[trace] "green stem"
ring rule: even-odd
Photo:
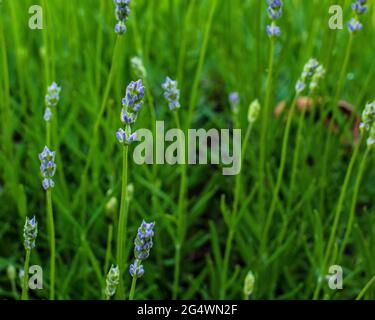
[[[235,185],[234,198],[232,212],[228,235],[226,241],[225,251],[224,255],[223,266],[221,274],[220,300],[225,298],[227,281],[227,277],[229,265],[229,262],[232,245],[235,229],[237,225],[238,209],[238,205],[240,196],[241,184],[241,179],[243,167],[244,160],[246,156],[246,152],[249,138],[252,130],[252,123],[250,123],[247,128],[243,144],[241,150],[241,171],[236,175]]]
[[[112,250],[113,229],[113,225],[111,222],[108,227],[107,243],[106,250],[105,262],[104,273],[108,272],[110,260],[111,260]]]
[[[54,221],[52,203],[52,192],[49,188],[46,192],[47,212],[47,219],[48,229],[50,244],[50,296],[50,300],[54,300],[55,298],[55,258],[56,255],[55,250],[55,232]]]
[[[356,296],[356,300],[358,300],[362,299],[362,298],[368,290],[372,285],[374,282],[375,284],[375,275],[366,285],[361,291],[357,297]]]
[[[268,233],[270,228],[272,224],[273,216],[275,211],[281,185],[285,167],[287,157],[287,153],[289,144],[289,137],[291,126],[292,121],[295,111],[297,96],[295,94],[289,114],[287,116],[287,122],[286,127],[284,133],[282,147],[280,164],[279,166],[276,184],[274,188],[273,193],[270,209],[267,215],[262,237],[261,246],[261,254],[263,254],[267,247],[268,237]]]
[[[181,142],[180,149],[181,153],[183,150],[183,157],[180,153],[180,164],[182,161],[181,168],[181,178],[180,183],[178,204],[177,217],[177,241],[175,244],[175,258],[174,279],[172,291],[172,296],[174,300],[178,297],[179,281],[180,275],[181,251],[181,247],[184,239],[185,233],[185,203],[186,185],[186,181],[187,167],[185,163],[185,146],[182,142],[181,136],[179,140]],[[177,128],[181,130],[181,126],[178,112],[176,109],[173,114]]]
[[[118,298],[125,298],[123,278],[125,263],[125,254],[124,249],[126,236],[127,222],[128,211],[127,210],[127,192],[128,170],[128,151],[129,147],[125,144],[123,147],[123,158],[122,179],[122,183],[121,202],[119,216],[118,226],[117,233],[118,231],[117,240],[117,263],[119,264],[120,274],[120,280],[118,294],[117,293]]]
[[[26,254],[24,266],[24,275],[23,280],[22,291],[21,300],[28,300],[28,277],[29,265],[31,250],[26,250]]]
[[[133,300],[134,299],[134,295],[136,286],[137,278],[136,276],[133,276],[132,281],[131,287],[129,295],[129,300]],[[141,260],[137,260],[137,265],[136,263],[135,270],[137,270],[138,269],[141,263]]]
[[[259,201],[260,211],[263,215],[265,212],[265,175],[265,161],[266,157],[267,137],[268,123],[270,111],[270,104],[272,87],[274,52],[275,42],[274,38],[271,38],[270,41],[269,59],[268,66],[268,73],[266,93],[264,106],[262,109],[261,135],[260,140],[260,149],[259,172],[259,179],[260,183],[259,194]]]
[[[366,162],[370,151],[371,150],[368,146],[367,148],[360,164],[355,183],[354,188],[354,190],[351,203],[349,216],[346,228],[344,229],[346,230],[340,251],[338,256],[340,260],[347,244],[351,233],[354,221],[355,211],[360,186],[363,176],[364,170],[366,166]]]
[[[137,277],[133,277],[132,280],[132,282],[129,296],[129,300],[133,300],[134,298],[135,289],[137,280]]]

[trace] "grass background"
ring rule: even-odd
[[[0,297],[15,298],[5,269],[11,264],[18,269],[23,266],[24,254],[22,232],[25,216],[36,215],[39,222],[39,234],[30,264],[40,264],[45,270],[44,290],[30,292],[31,298],[46,298],[48,289],[48,240],[45,215],[45,195],[41,187],[38,154],[45,145],[44,98],[47,86],[54,80],[62,86],[61,101],[57,108],[52,137],[57,156],[56,186],[53,192],[57,250],[57,299],[96,299],[101,297],[104,283],[108,225],[115,218],[106,216],[105,206],[112,195],[120,197],[122,151],[115,139],[115,132],[120,125],[121,98],[128,83],[135,78],[130,67],[130,58],[135,55],[142,56],[148,75],[148,91],[154,102],[157,119],[166,121],[166,127],[174,127],[174,122],[162,95],[161,84],[167,75],[178,79],[181,90],[181,122],[186,124],[188,105],[194,108],[192,128],[233,128],[233,121],[227,99],[229,92],[238,91],[241,97],[240,128],[246,129],[247,106],[256,98],[264,104],[269,44],[264,28],[268,22],[265,0],[133,0],[127,31],[120,39],[119,55],[115,62],[114,79],[99,130],[94,142],[92,132],[107,81],[116,37],[113,31],[115,22],[113,2],[96,0],[65,1],[3,0],[0,4],[0,95],[1,101],[0,208]],[[267,133],[265,190],[266,206],[262,209],[257,198],[259,182],[260,121],[255,124],[244,159],[239,210],[243,216],[235,231],[229,266],[226,298],[241,298],[244,279],[250,269],[255,275],[254,298],[310,299],[327,270],[321,270],[321,261],[332,226],[333,215],[352,150],[351,120],[338,112],[337,134],[333,135],[326,159],[322,157],[329,132],[320,118],[306,117],[302,133],[302,149],[297,169],[296,188],[290,189],[290,172],[297,119],[293,123],[285,173],[265,253],[260,253],[261,235],[276,178],[285,118],[269,115],[269,129]],[[199,165],[188,167],[187,232],[183,245],[179,299],[213,299],[219,297],[224,250],[228,231],[222,213],[221,198],[231,207],[235,177],[221,175],[221,166]],[[339,3],[344,7],[344,22],[351,18],[350,1],[312,0],[287,0],[280,23],[282,34],[276,43],[271,107],[283,99],[289,105],[293,97],[295,83],[307,59],[313,55],[326,67],[327,73],[319,92],[323,100],[320,114],[336,111],[331,101],[341,69],[348,36],[348,30],[332,30],[328,28],[328,6]],[[130,179],[135,189],[129,212],[127,252],[131,263],[132,240],[142,219],[155,220],[155,244],[150,257],[145,263],[145,277],[137,283],[137,298],[170,298],[173,282],[175,230],[174,214],[177,210],[179,171],[176,166],[138,166],[130,161]],[[353,231],[343,257],[338,263],[344,267],[344,290],[333,291],[323,284],[322,298],[346,299],[356,297],[375,274],[375,218],[372,200],[375,196],[373,158],[370,154],[358,199]],[[375,10],[373,4],[363,18],[364,28],[354,39],[344,87],[340,96],[354,106],[356,112],[361,112],[366,102],[374,99]],[[32,30],[28,27],[29,7],[33,4],[43,5],[44,30]],[[352,176],[334,243],[340,244],[345,231],[353,185]],[[86,184],[79,195],[80,180],[91,142],[95,149]],[[151,128],[150,102],[147,98],[136,127]],[[365,298],[375,298],[374,285],[365,294]],[[128,289],[131,276],[124,275]],[[354,175],[359,170],[355,162]]]

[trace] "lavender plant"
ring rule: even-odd
[[[274,52],[275,50],[275,39],[279,36],[281,32],[280,28],[276,24],[276,20],[282,16],[283,2],[280,0],[267,0],[267,9],[268,15],[271,21],[271,25],[267,25],[266,30],[269,37],[270,44],[269,51],[268,71],[267,80],[267,84],[264,104],[264,108],[262,108],[261,123],[260,146],[259,173],[260,186],[259,191],[259,204],[261,212],[265,212],[265,169],[264,165],[266,161],[266,153],[268,125],[269,121],[270,113],[271,95],[273,83]]]
[[[23,300],[27,300],[28,298],[28,274],[31,251],[35,248],[35,243],[37,236],[38,231],[37,228],[37,222],[35,218],[36,217],[34,217],[30,219],[27,216],[25,222],[23,235],[24,239],[24,245],[26,253],[25,261],[24,266],[24,275],[22,279],[22,294],[21,299]]]
[[[43,117],[46,123],[46,143],[47,145],[51,145],[51,124],[50,124],[53,114],[52,110],[56,107],[60,99],[60,95],[61,89],[54,81],[47,89],[47,93],[45,97],[45,104],[46,106]]]
[[[46,145],[43,150],[39,155],[39,159],[41,163],[40,168],[41,173],[43,178],[42,183],[43,188],[46,193],[47,219],[47,224],[49,237],[50,247],[50,299],[53,300],[55,296],[55,275],[56,271],[55,264],[56,256],[55,241],[55,232],[53,212],[52,203],[52,190],[55,185],[54,180],[52,179],[56,171],[55,155],[56,155],[54,151],[50,151]]]
[[[183,163],[181,167],[181,176],[179,194],[177,214],[177,228],[176,232],[177,234],[175,246],[174,283],[173,281],[172,295],[173,299],[176,299],[178,295],[180,274],[181,254],[181,249],[185,234],[185,204],[186,182],[186,167]],[[178,111],[180,108],[180,92],[177,81],[173,80],[169,77],[166,77],[166,79],[162,86],[164,92],[163,94],[168,104],[169,110],[172,112],[177,128],[181,130],[182,128]],[[183,154],[179,153],[180,158],[179,163],[185,156],[185,146],[180,144],[180,149]],[[182,139],[178,140],[182,142]]]
[[[315,90],[318,82],[323,76],[325,72],[323,68],[316,59],[310,59],[305,65],[300,77],[295,86],[295,93],[291,107],[288,116],[283,138],[280,162],[277,175],[277,179],[274,188],[270,208],[267,215],[262,235],[261,252],[263,255],[267,249],[268,237],[269,230],[272,224],[274,214],[278,200],[281,185],[284,173],[289,145],[289,138],[292,120],[295,113],[296,101],[299,95],[304,91],[306,87],[310,87],[310,90]],[[296,166],[296,162],[298,157],[299,147],[295,151],[295,162],[294,166]],[[301,131],[302,122],[299,127]],[[301,123],[303,118],[301,118]]]
[[[136,138],[136,132],[132,132],[140,110],[144,102],[143,101],[145,90],[141,80],[136,81],[132,81],[128,86],[125,93],[125,96],[122,100],[121,122],[123,123],[123,127],[118,129],[116,136],[118,141],[122,147],[123,153],[122,180],[122,186],[120,208],[118,225],[117,244],[117,263],[119,264],[120,274],[123,274],[124,266],[125,266],[124,249],[127,228],[128,210],[128,196],[127,192],[128,180],[128,152],[129,146]],[[120,276],[120,281],[118,295],[120,297],[124,297],[123,279]]]
[[[142,262],[148,258],[150,253],[150,249],[152,248],[153,244],[154,231],[153,230],[155,222],[148,223],[143,220],[141,225],[138,229],[137,235],[134,241],[134,254],[135,258],[134,263],[130,265],[129,270],[132,277],[132,283],[129,296],[129,300],[133,300],[136,284],[137,279],[144,275],[144,268]]]

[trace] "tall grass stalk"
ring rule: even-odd
[[[272,224],[273,218],[277,203],[279,199],[279,193],[281,185],[286,163],[288,147],[289,147],[289,138],[292,120],[295,112],[297,99],[297,93],[293,100],[291,107],[287,116],[287,121],[283,137],[280,165],[279,165],[276,183],[274,187],[273,192],[272,199],[269,211],[267,213],[266,220],[265,222],[261,240],[261,252],[262,256],[267,248],[268,240],[268,236],[269,230]]]
[[[124,276],[123,278],[125,267],[125,246],[127,226],[128,210],[127,192],[128,170],[128,151],[129,147],[125,144],[123,147],[123,153],[122,176],[122,186],[120,207],[117,233],[117,250],[116,259],[119,266],[120,272],[120,278],[119,287],[117,293],[117,297],[121,299],[125,298],[124,283]]]
[[[48,230],[50,245],[50,296],[49,294],[50,300],[54,300],[55,298],[55,288],[56,266],[55,268],[56,260],[56,254],[55,235],[55,231],[53,211],[52,202],[52,192],[50,188],[46,192],[47,217],[47,222]]]
[[[354,185],[354,189],[351,202],[348,220],[347,223],[345,230],[346,230],[345,233],[338,256],[338,261],[340,261],[345,249],[349,239],[352,229],[354,221],[356,207],[359,191],[360,185],[362,180],[368,157],[371,147],[367,147],[365,152],[360,163],[356,178]]]
[[[174,278],[172,292],[172,296],[175,300],[178,296],[180,273],[181,255],[181,251],[182,243],[184,239],[186,228],[185,221],[186,223],[185,210],[186,206],[185,202],[186,188],[186,183],[187,167],[185,163],[181,165],[181,173],[180,171],[181,178],[180,183],[178,204],[177,213],[177,230],[175,246],[175,255],[174,274]],[[178,129],[182,130],[179,115],[178,110],[174,110],[176,111],[172,111],[175,121],[175,123]],[[184,153],[181,155],[180,153],[180,161],[185,161],[185,145],[180,144],[180,149]],[[179,141],[182,143],[182,138],[180,137]]]
[[[228,233],[226,241],[223,263],[221,275],[220,291],[219,295],[220,299],[224,299],[226,295],[227,280],[228,274],[229,262],[230,256],[232,249],[232,244],[234,235],[239,219],[238,220],[239,214],[238,205],[240,197],[241,185],[241,181],[243,170],[243,166],[246,155],[247,147],[251,131],[252,131],[253,123],[250,123],[247,128],[245,136],[241,150],[241,170],[236,176],[235,181],[234,196],[232,212],[229,220]]]
[[[328,134],[324,148],[323,155],[323,161],[322,172],[320,182],[322,192],[325,186],[323,182],[326,178],[329,151],[331,150],[332,137],[332,133],[334,126],[335,121],[335,117],[338,111],[338,105],[339,99],[344,83],[350,56],[351,54],[353,39],[353,35],[354,34],[350,33],[346,48],[343,62],[336,88],[334,97],[332,101],[332,118],[329,125]],[[320,197],[323,198],[323,192]]]
[[[270,104],[272,88],[273,69],[274,61],[275,38],[271,36],[270,41],[269,56],[268,67],[268,71],[267,84],[265,98],[264,107],[261,114],[262,119],[261,123],[260,146],[259,171],[259,180],[260,184],[259,189],[259,210],[263,215],[265,212],[265,168],[267,140],[268,125],[270,113]]]
[[[24,274],[22,284],[22,289],[21,300],[28,300],[28,278],[29,264],[30,260],[31,250],[26,250],[24,268]]]

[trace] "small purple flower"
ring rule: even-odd
[[[363,27],[363,26],[356,18],[352,18],[349,22],[348,24],[348,28],[350,32],[354,33],[362,29]]]
[[[281,32],[280,27],[279,27],[275,25],[268,25],[266,28],[267,33],[269,37],[277,37],[279,36]]]
[[[142,265],[140,260],[136,259],[135,259],[133,264],[130,265],[129,270],[130,273],[132,277],[140,278],[141,277],[144,275],[144,269],[143,265]]]
[[[164,96],[168,102],[169,105],[169,109],[172,110],[179,109],[180,107],[180,101],[179,103],[180,95],[180,91],[177,87],[177,81],[170,79],[172,78],[167,77],[165,81],[162,85],[162,87],[164,90]]]
[[[56,171],[55,156],[55,152],[49,150],[47,146],[45,146],[43,150],[39,155],[39,160],[41,161],[40,170],[43,177],[42,185],[45,190],[49,189],[54,187],[54,182],[52,179]]]
[[[116,131],[116,136],[118,140],[121,144],[128,145],[132,143],[137,137],[137,133],[135,132],[131,134],[128,135],[122,128],[119,128],[117,132]]]
[[[50,120],[52,116],[52,112],[50,108],[48,107],[46,107],[45,110],[44,115],[43,117],[45,121],[50,121]]]
[[[130,4],[130,0],[114,0],[114,2],[116,6],[115,11],[115,15],[118,22],[117,23],[115,27],[115,32],[120,35],[126,32],[127,29],[125,24],[128,19],[128,18],[130,11],[130,7],[129,9]]]
[[[60,99],[59,95],[61,90],[61,86],[60,88],[54,81],[47,89],[47,93],[45,97],[46,106],[49,107],[55,107],[58,103]]]
[[[359,15],[360,15],[367,11],[368,7],[366,4],[367,1],[365,0],[358,0],[352,3],[352,8],[355,13]]]
[[[35,215],[34,217],[30,219],[27,216],[25,222],[23,235],[24,237],[24,245],[26,250],[30,250],[34,248],[35,248],[35,243],[37,236],[38,231],[37,230],[37,226],[38,224],[36,220]]]
[[[267,0],[268,6],[267,10],[270,18],[272,19],[270,20],[275,20],[281,17],[282,13],[282,8],[283,4],[281,0]]]
[[[130,109],[128,110],[134,112],[138,112],[143,104],[143,100],[145,92],[145,89],[142,83],[142,82],[141,78],[137,81],[132,81],[128,86],[126,90],[125,96],[122,100],[123,106]]]

